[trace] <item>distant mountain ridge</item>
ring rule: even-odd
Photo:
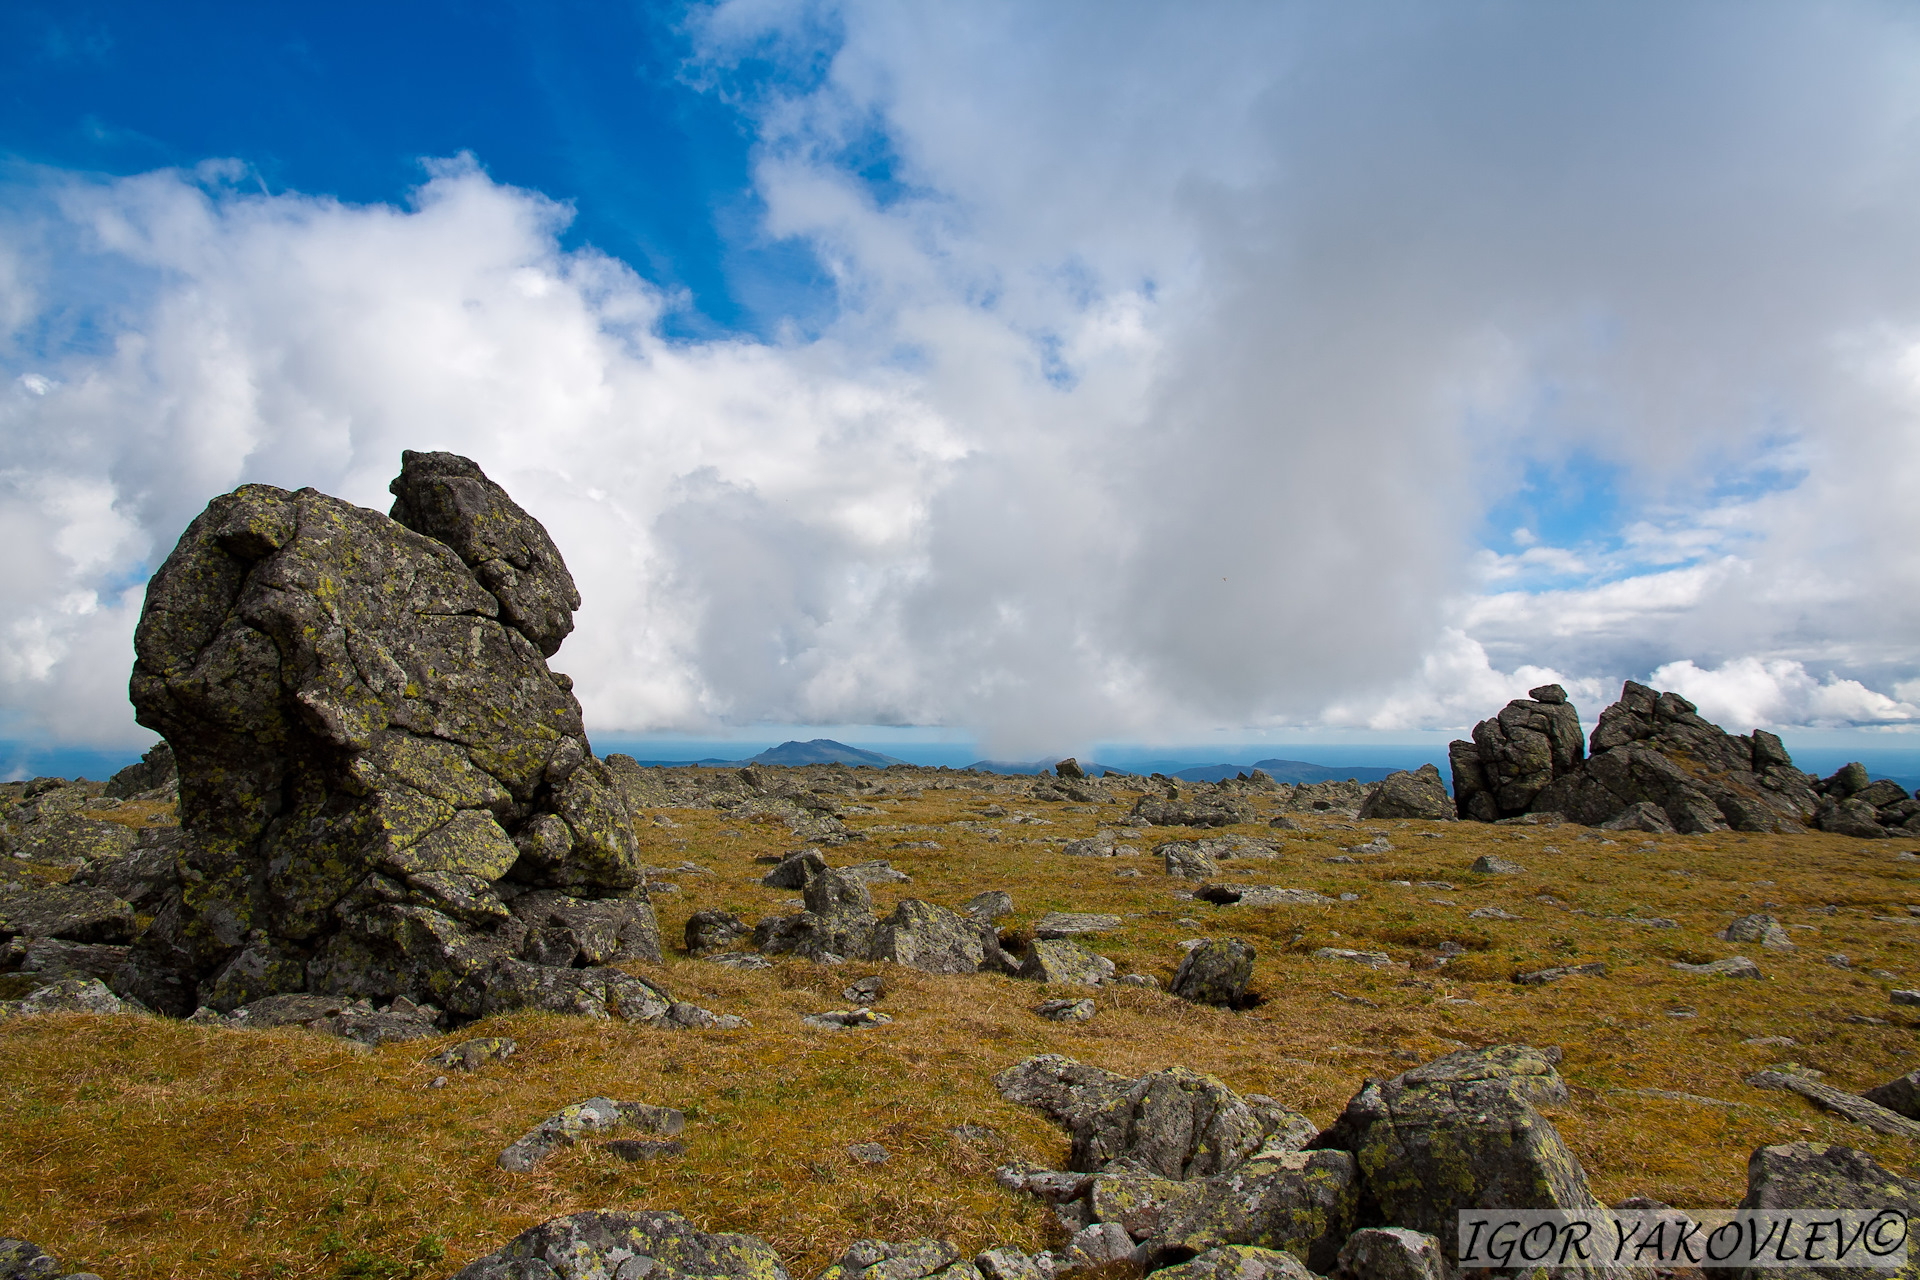
[[[697,760],[641,760],[636,762],[645,767],[742,767],[753,764],[777,766],[798,766],[824,764],[866,765],[877,768],[910,763],[888,755],[854,747],[829,739],[821,738],[805,742],[790,740],[745,759],[702,758]]]

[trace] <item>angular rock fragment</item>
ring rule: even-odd
[[[1739,917],[1714,936],[1723,940],[1741,942],[1757,942],[1770,949],[1783,950],[1794,950],[1792,940],[1777,918],[1770,915],[1756,913]]]
[[[1065,939],[1036,939],[1028,947],[1014,974],[1020,978],[1050,984],[1076,985],[1097,987],[1105,984],[1117,969],[1113,962],[1090,952]]]
[[[1075,1022],[1091,1020],[1097,1010],[1093,999],[1081,998],[1077,999],[1057,999],[1044,1001],[1035,1007],[1035,1013],[1044,1019],[1057,1022]]]
[[[1920,1183],[1886,1169],[1869,1154],[1841,1146],[1804,1142],[1759,1147],[1749,1159],[1747,1192],[1738,1206],[1743,1209],[1801,1209],[1816,1206],[1890,1211],[1904,1216],[1908,1224],[1920,1216]],[[1884,1280],[1886,1269],[1784,1267],[1726,1268],[1727,1280]],[[1911,1261],[1903,1275],[1914,1269]]]
[[[1045,914],[1033,927],[1034,936],[1043,939],[1061,939],[1089,933],[1111,932],[1122,928],[1121,918],[1110,914],[1052,911]]]
[[[1291,1254],[1280,1250],[1235,1245],[1212,1248],[1182,1263],[1160,1269],[1153,1274],[1164,1280],[1313,1280],[1313,1273]]]
[[[451,1046],[425,1060],[430,1064],[472,1072],[488,1062],[503,1062],[517,1052],[517,1043],[513,1038],[490,1036],[471,1039]]]
[[[1759,980],[1764,976],[1756,963],[1746,957],[1737,956],[1702,964],[1695,964],[1683,962],[1671,962],[1671,967],[1679,971],[1702,976],[1735,978]]]
[[[1332,1274],[1333,1280],[1449,1280],[1452,1274],[1439,1241],[1432,1235],[1402,1228],[1376,1227],[1355,1231],[1342,1247]]]
[[[641,1103],[622,1103],[606,1097],[596,1097],[567,1107],[542,1122],[502,1152],[496,1162],[500,1168],[512,1172],[527,1172],[558,1149],[574,1145],[587,1135],[626,1126],[666,1137],[678,1135],[685,1128],[685,1115],[678,1110]]]

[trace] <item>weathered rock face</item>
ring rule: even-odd
[[[569,630],[579,595],[546,531],[465,458],[406,452],[392,519],[317,492],[249,485],[210,502],[151,581],[138,631],[131,694],[139,722],[165,735],[179,770],[183,889],[135,949],[147,970],[182,973],[203,1002],[223,1009],[283,991],[425,999],[464,1017],[490,1011],[517,990],[547,1008],[569,987],[513,968],[588,965],[660,955],[634,828],[611,773],[590,751],[570,680],[545,664]]]
[[[1452,798],[1448,796],[1438,768],[1429,763],[1414,771],[1400,771],[1391,774],[1369,790],[1359,809],[1359,819],[1414,819],[1446,821],[1455,819],[1456,807]]]
[[[1450,1259],[1457,1258],[1457,1210],[1479,1208],[1598,1209],[1578,1160],[1534,1104],[1564,1103],[1569,1095],[1547,1055],[1526,1046],[1501,1046],[1489,1049],[1460,1051],[1385,1081],[1369,1081],[1315,1146],[1348,1150],[1356,1158],[1364,1218],[1431,1234],[1441,1239]]]
[[[1527,814],[1554,814],[1581,824],[1643,830],[1795,832],[1814,820],[1822,805],[1816,781],[1794,767],[1780,739],[1765,731],[1733,736],[1701,717],[1687,699],[1628,681],[1620,700],[1603,711],[1582,759],[1577,714],[1556,685],[1534,690],[1534,701],[1513,701],[1496,719],[1476,725],[1474,741],[1450,744],[1459,816],[1490,822]]]
[[[1559,685],[1548,685],[1531,690],[1529,699],[1516,699],[1494,717],[1475,725],[1472,743],[1454,741],[1448,749],[1454,777],[1454,796],[1460,816],[1488,821],[1529,811],[1533,799],[1554,780],[1572,771],[1585,755],[1578,715]]]

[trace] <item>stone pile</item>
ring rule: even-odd
[[[1809,828],[1863,837],[1920,833],[1920,801],[1889,780],[1870,781],[1864,767],[1852,763],[1824,781],[1798,770],[1778,737],[1763,730],[1734,736],[1698,715],[1696,706],[1679,695],[1628,681],[1619,701],[1604,709],[1589,742],[1582,742],[1577,712],[1559,685],[1538,687],[1475,727],[1472,740],[1449,744],[1458,816],[1485,822],[1524,821],[1540,815],[1607,829],[1694,833],[1732,830],[1791,833]]]

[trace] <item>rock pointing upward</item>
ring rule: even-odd
[[[392,519],[317,492],[249,484],[208,504],[151,581],[138,628],[131,694],[139,722],[162,733],[177,756],[184,841],[182,887],[137,946],[129,986],[145,991],[186,989],[220,1010],[270,994],[303,990],[378,998],[406,995],[470,1017],[516,1004],[599,1011],[664,1007],[606,964],[659,954],[656,923],[642,891],[638,841],[612,775],[590,751],[570,680],[545,664],[570,629],[579,594],[546,530],[464,457],[407,452]]]

